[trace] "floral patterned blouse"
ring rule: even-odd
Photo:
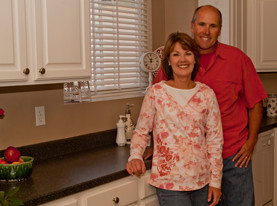
[[[169,190],[186,191],[196,190],[201,188],[208,184],[217,188],[221,188],[222,170],[223,165],[222,159],[223,134],[219,108],[214,91],[204,84],[197,82],[199,88],[185,106],[181,106],[166,90],[165,80],[151,86],[148,90],[143,102],[136,128],[131,141],[131,154],[129,161],[133,159],[141,159],[150,137],[149,132],[153,131],[154,147],[150,184],[156,187]]]

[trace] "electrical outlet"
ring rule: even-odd
[[[45,119],[45,107],[43,106],[38,106],[40,107],[35,107],[36,124],[36,126],[46,125],[44,124],[46,124]]]

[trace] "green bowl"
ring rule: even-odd
[[[0,180],[21,180],[27,178],[31,175],[34,157],[24,156],[19,157],[25,161],[23,163],[11,164],[0,164]],[[4,159],[5,158],[0,158],[0,159]]]

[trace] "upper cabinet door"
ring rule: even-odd
[[[0,37],[0,80],[1,82],[22,81],[26,81],[29,76],[23,73],[28,73],[27,56],[26,34],[25,11],[25,1],[19,0],[10,0],[8,1],[0,1],[0,20],[1,24]]]
[[[247,0],[247,37],[249,37],[247,40],[247,52],[252,59],[256,67],[257,71],[264,72],[268,72],[277,71],[277,52],[276,54],[277,43],[276,39],[277,33],[277,27],[273,25],[275,25],[277,17],[277,0]]]
[[[89,10],[89,0],[34,0],[35,8],[35,15],[32,24],[35,25],[35,36],[36,40],[32,49],[34,52],[32,56],[35,57],[33,61],[35,72],[35,80],[73,79],[84,78],[89,78],[91,74],[90,61],[90,33]]]

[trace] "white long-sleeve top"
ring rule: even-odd
[[[194,95],[183,106],[176,101],[166,88],[165,81],[152,85],[148,90],[144,99],[138,121],[131,142],[131,154],[129,161],[133,159],[141,159],[147,145],[147,140],[149,137],[149,132],[153,131],[154,147],[150,184],[156,187],[164,189],[182,191],[189,191],[199,189],[208,184],[217,188],[221,188],[222,170],[223,165],[222,159],[223,134],[219,108],[214,91],[204,84],[197,82],[198,88]]]

